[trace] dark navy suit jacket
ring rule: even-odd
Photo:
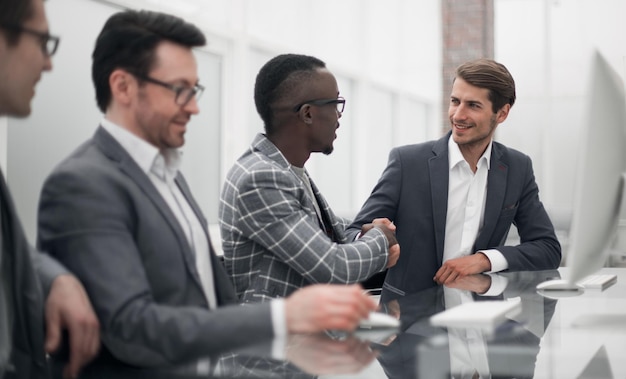
[[[424,143],[399,147],[391,150],[387,167],[364,205],[347,231],[347,238],[354,238],[363,225],[376,218],[385,217],[395,222],[397,238],[401,248],[400,258],[396,265],[387,271],[384,287],[400,296],[436,285],[432,278],[442,264],[445,234],[449,174],[448,141],[450,133],[440,139]],[[509,271],[544,270],[557,268],[561,260],[561,248],[555,234],[553,226],[539,198],[531,160],[528,156],[494,141],[492,146],[491,165],[488,175],[487,193],[484,223],[476,239],[473,251],[497,248],[507,260]],[[517,227],[521,243],[516,246],[503,246],[512,224]]]

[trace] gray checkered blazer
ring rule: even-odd
[[[335,216],[313,182],[311,183],[327,228],[325,232],[303,184],[279,150],[264,135],[258,134],[249,149],[242,155],[228,173],[221,195],[219,213],[221,231],[226,268],[234,283],[237,294],[242,301],[262,301],[278,297],[285,297],[297,289],[312,283],[354,283],[362,281],[387,267],[388,241],[381,230],[374,228],[355,242],[347,243],[343,233],[348,221]]]

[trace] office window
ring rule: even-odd
[[[356,113],[354,121],[358,131],[354,137],[354,168],[357,173],[352,203],[357,211],[365,200],[366,200],[385,167],[387,162],[388,153],[392,146],[394,129],[393,120],[393,93],[387,89],[380,88],[363,85],[358,91],[359,109]]]
[[[181,169],[186,178],[194,196],[200,207],[210,222],[215,223],[218,219],[218,213],[219,195],[221,187],[221,136],[222,130],[221,113],[223,96],[221,83],[222,79],[222,59],[219,55],[196,49],[195,54],[197,60],[200,83],[206,87],[198,105],[201,112],[193,117],[187,126],[187,132],[185,136],[185,144],[182,149],[183,153],[183,159]]]
[[[422,101],[399,95],[395,97],[393,117],[394,121],[393,146],[397,146],[422,142],[428,140],[428,132],[433,123],[430,118],[430,108],[428,104]]]
[[[337,79],[340,93],[347,101],[343,115],[339,120],[340,126],[336,131],[337,137],[334,142],[334,151],[329,156],[321,153],[313,153],[306,165],[308,171],[335,213],[343,217],[352,218],[357,205],[353,203],[353,195],[355,174],[354,170],[355,158],[353,154],[353,136],[359,132],[359,126],[352,122],[354,114],[359,111],[359,105],[353,95],[352,89],[353,85],[352,81],[339,75],[335,75]]]
[[[96,106],[95,93],[91,79],[91,53],[97,36],[106,19],[120,9],[109,5],[79,0],[46,1],[46,10],[53,32],[63,38],[58,52],[53,56],[53,71],[44,73],[36,88],[36,95],[31,103],[32,113],[27,119],[9,118],[7,132],[7,181],[10,188],[27,237],[35,242],[36,232],[38,200],[44,180],[58,163],[67,156],[81,143],[92,136],[103,116]],[[66,17],[69,9],[82,17]]]

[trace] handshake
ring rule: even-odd
[[[395,235],[396,227],[393,222],[386,218],[377,218],[372,221],[372,223],[365,224],[362,226],[360,236],[362,236],[374,228],[380,229],[384,234],[388,242],[388,261],[387,268],[394,266],[397,262],[399,258],[400,254],[400,245],[399,245]]]

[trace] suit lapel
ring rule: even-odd
[[[207,237],[208,237],[208,226],[207,222],[198,205],[193,197],[186,181],[182,173],[178,172],[178,173],[175,179],[176,184],[187,201],[190,205],[195,214],[203,228]]]
[[[309,181],[310,181],[313,192],[321,212],[321,224],[325,229],[326,234],[336,243],[344,243],[344,234],[342,229],[338,228],[339,224],[337,220],[334,216],[329,206],[310,177],[309,176]],[[308,176],[307,172],[304,174]]]
[[[179,172],[175,180],[176,183],[185,198],[190,205],[201,225],[207,239],[209,247],[209,252],[213,274],[213,287],[217,296],[218,306],[236,300],[236,295],[233,287],[220,259],[216,255],[212,245],[210,236],[208,232],[208,224],[200,208],[193,197],[184,176]]]
[[[343,241],[344,232],[338,228],[338,224],[336,219],[333,215],[327,203],[305,170],[304,175],[308,176],[315,198],[317,199],[310,199],[311,202],[317,200],[318,205],[320,209],[321,215],[317,216],[315,209],[312,203],[310,205],[310,207],[316,215],[320,224],[320,228],[335,242],[340,243]],[[291,165],[282,154],[278,148],[263,134],[258,134],[252,143],[252,150],[257,150],[272,160],[282,168],[290,171],[300,180],[297,174],[291,170]]]
[[[95,144],[99,147],[105,156],[107,157],[139,187],[162,215],[165,222],[173,231],[178,241],[185,262],[189,273],[201,290],[202,288],[200,279],[195,268],[195,256],[176,217],[149,178],[124,149],[104,128],[99,127],[96,132],[93,139]]]
[[[492,146],[492,153],[491,166],[488,174],[485,212],[484,217],[484,224],[476,240],[475,247],[481,249],[488,248],[488,244],[495,229],[504,201],[508,171],[508,165],[502,159],[502,153],[495,141]]]
[[[450,132],[446,136],[437,141],[433,147],[434,157],[429,159],[429,171],[431,187],[433,218],[436,246],[436,252],[438,260],[438,264],[442,265],[445,234],[445,230],[447,210],[447,204],[449,177],[449,165],[448,150],[447,145]]]

